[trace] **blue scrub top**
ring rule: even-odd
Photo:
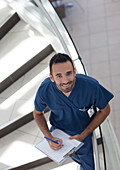
[[[113,98],[113,94],[109,92],[109,91],[99,84],[97,80],[88,76],[80,74],[76,74],[76,80],[75,85],[69,97],[67,97],[59,90],[54,82],[51,82],[50,78],[45,79],[42,83],[38,90],[36,95],[34,105],[35,103],[35,108],[36,110],[41,112],[48,106],[51,111],[50,117],[50,121],[51,125],[55,128],[58,128],[64,131],[70,135],[80,134],[86,127],[89,124],[96,112],[96,107],[100,109],[104,109],[110,100]],[[95,112],[92,117],[89,116],[87,110],[93,106]]]

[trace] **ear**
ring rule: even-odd
[[[52,74],[49,74],[49,76],[52,82],[54,82],[54,79]]]
[[[76,68],[74,68],[74,73],[76,76]]]

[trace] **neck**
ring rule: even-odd
[[[67,93],[63,92],[62,93],[67,97],[69,97],[72,91],[71,91]]]

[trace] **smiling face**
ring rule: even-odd
[[[52,74],[50,74],[50,77],[51,81],[56,83],[57,88],[61,91],[67,96],[69,96],[75,84],[76,79],[75,77],[76,73],[76,69],[74,68],[73,67],[70,61],[65,61],[67,62],[60,63],[56,63],[52,65]]]

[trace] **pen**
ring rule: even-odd
[[[47,137],[44,137],[44,138],[53,142],[57,144],[59,144],[59,142],[57,142]]]

